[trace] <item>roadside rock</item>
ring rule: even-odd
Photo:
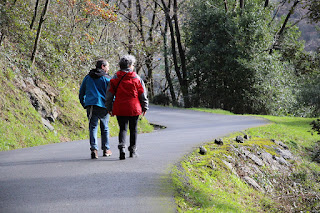
[[[267,152],[262,152],[260,155],[260,156],[264,162],[265,162],[272,165],[274,162],[273,156],[269,153]]]
[[[238,171],[238,175],[243,177],[244,176],[254,176],[258,175],[263,176],[263,174],[259,168],[256,165],[248,163],[246,164],[238,164],[237,167]]]
[[[223,141],[222,138],[218,138],[217,140],[216,138],[214,142],[216,143],[214,144],[223,145]]]
[[[274,158],[277,162],[281,164],[281,165],[290,166],[290,164],[282,157],[280,157],[274,156]]]
[[[287,150],[289,149],[288,146],[283,143],[283,142],[272,139],[273,142]]]
[[[247,184],[248,184],[257,190],[262,191],[260,192],[264,192],[263,188],[261,187],[260,186],[255,180],[248,176],[244,176],[243,178]]]
[[[238,174],[232,164],[224,160],[221,161],[227,166],[227,168],[231,170],[231,172],[237,176],[238,176]]]
[[[54,128],[49,121],[43,118],[42,117],[42,122],[44,126],[48,128],[50,131],[54,131]]]
[[[284,150],[279,148],[275,148],[277,149],[275,150],[277,153],[278,154],[285,159],[292,159],[293,157],[292,153],[288,150]]]
[[[243,147],[242,148],[241,150],[243,155],[250,159],[256,164],[259,166],[263,166],[264,164],[262,160],[257,156],[249,151]]]
[[[24,78],[18,75],[15,79],[15,83],[17,87],[26,92],[26,93],[29,98],[32,105],[39,113],[43,119],[43,125],[47,127],[48,129],[52,130],[54,129],[50,122],[55,122],[56,118],[59,116],[59,112],[57,108],[54,104],[55,98],[58,94],[58,91],[56,90],[48,84],[45,83],[38,80],[34,81],[32,78],[28,77],[29,78]]]
[[[235,140],[239,143],[244,143],[244,138],[241,136],[237,136]]]
[[[202,146],[199,147],[199,152],[201,155],[205,155],[207,152],[207,150]]]

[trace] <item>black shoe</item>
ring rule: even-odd
[[[139,155],[135,152],[137,151],[130,151],[130,157],[133,158],[137,158],[138,156]]]
[[[120,153],[119,159],[121,160],[125,160],[125,150],[126,149],[123,148],[119,149]]]
[[[97,150],[92,150],[91,153],[91,159],[98,159],[98,154]]]

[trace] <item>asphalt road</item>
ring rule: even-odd
[[[60,213],[69,212],[108,212],[151,213],[176,212],[168,178],[170,167],[180,160],[184,155],[196,149],[201,144],[236,131],[244,130],[250,127],[266,124],[264,120],[252,117],[219,115],[180,109],[175,109],[156,106],[152,106],[145,117],[152,123],[162,125],[168,128],[151,133],[138,135],[138,148],[139,158],[128,158],[123,161],[118,160],[117,137],[111,138],[111,148],[113,155],[109,157],[102,157],[102,151],[99,151],[99,159],[91,160],[88,140],[77,141],[47,145],[10,151],[0,152],[0,213],[19,213],[56,212]]]

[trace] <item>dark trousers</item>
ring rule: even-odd
[[[125,148],[126,142],[126,138],[128,125],[129,123],[130,137],[130,146],[128,147],[129,151],[135,151],[136,149],[137,132],[137,128],[138,120],[139,116],[117,116],[117,118],[120,130],[119,133],[119,143],[118,148],[121,149],[121,148]]]

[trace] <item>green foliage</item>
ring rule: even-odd
[[[316,57],[310,53],[304,52],[304,42],[299,39],[300,33],[297,27],[286,28],[277,45],[276,50],[270,55],[269,50],[274,41],[274,35],[279,31],[284,18],[271,22],[273,7],[263,8],[260,1],[251,0],[246,2],[245,8],[241,10],[237,7],[226,10],[222,2],[210,1],[192,1],[190,8],[190,16],[185,28],[187,40],[190,76],[193,94],[192,100],[194,106],[210,108],[222,108],[237,113],[247,113],[281,115],[308,116],[315,116],[318,112],[317,98],[311,98],[315,93],[305,96],[301,92],[310,92],[302,88],[306,78],[300,74],[308,75],[318,69]],[[299,97],[305,97],[302,103]]]
[[[223,7],[209,7],[201,1],[196,1],[192,8],[190,21],[187,28],[189,35],[189,57],[191,61],[192,79],[196,84],[193,89],[196,95],[194,98],[195,105],[206,107],[219,108],[230,110],[234,112],[243,113],[249,111],[248,106],[245,102],[246,98],[251,91],[251,85],[255,80],[255,70],[243,65],[243,60],[250,61],[266,49],[272,40],[272,29],[274,28],[267,25],[270,16],[267,11],[262,8],[255,5],[253,1],[249,1],[244,12],[240,15],[240,11],[226,13]]]
[[[254,70],[254,77],[252,80],[250,89],[246,91],[246,97],[244,105],[247,106],[247,112],[255,114],[278,115],[297,115],[296,108],[297,102],[295,94],[300,90],[296,86],[297,79],[294,73],[294,68],[288,63],[280,61],[281,56],[276,53],[271,55],[267,53],[262,53],[249,60],[242,60],[242,65],[250,70]],[[295,91],[292,90],[295,86]]]
[[[300,103],[302,103],[309,115],[313,117],[316,117],[320,115],[320,76],[319,74],[320,72],[318,67],[318,72],[312,73],[307,76],[305,76],[304,81],[303,81],[300,93],[298,93],[298,99]]]
[[[153,103],[157,105],[162,105],[166,106],[166,105],[168,106],[170,102],[170,100],[169,96],[164,93],[160,93],[160,94],[154,96],[152,100],[152,104]]]
[[[319,22],[320,20],[320,2],[317,0],[309,0],[306,5],[306,9],[307,7],[310,12],[309,15],[308,13],[310,20],[311,18],[311,21],[315,22]]]

